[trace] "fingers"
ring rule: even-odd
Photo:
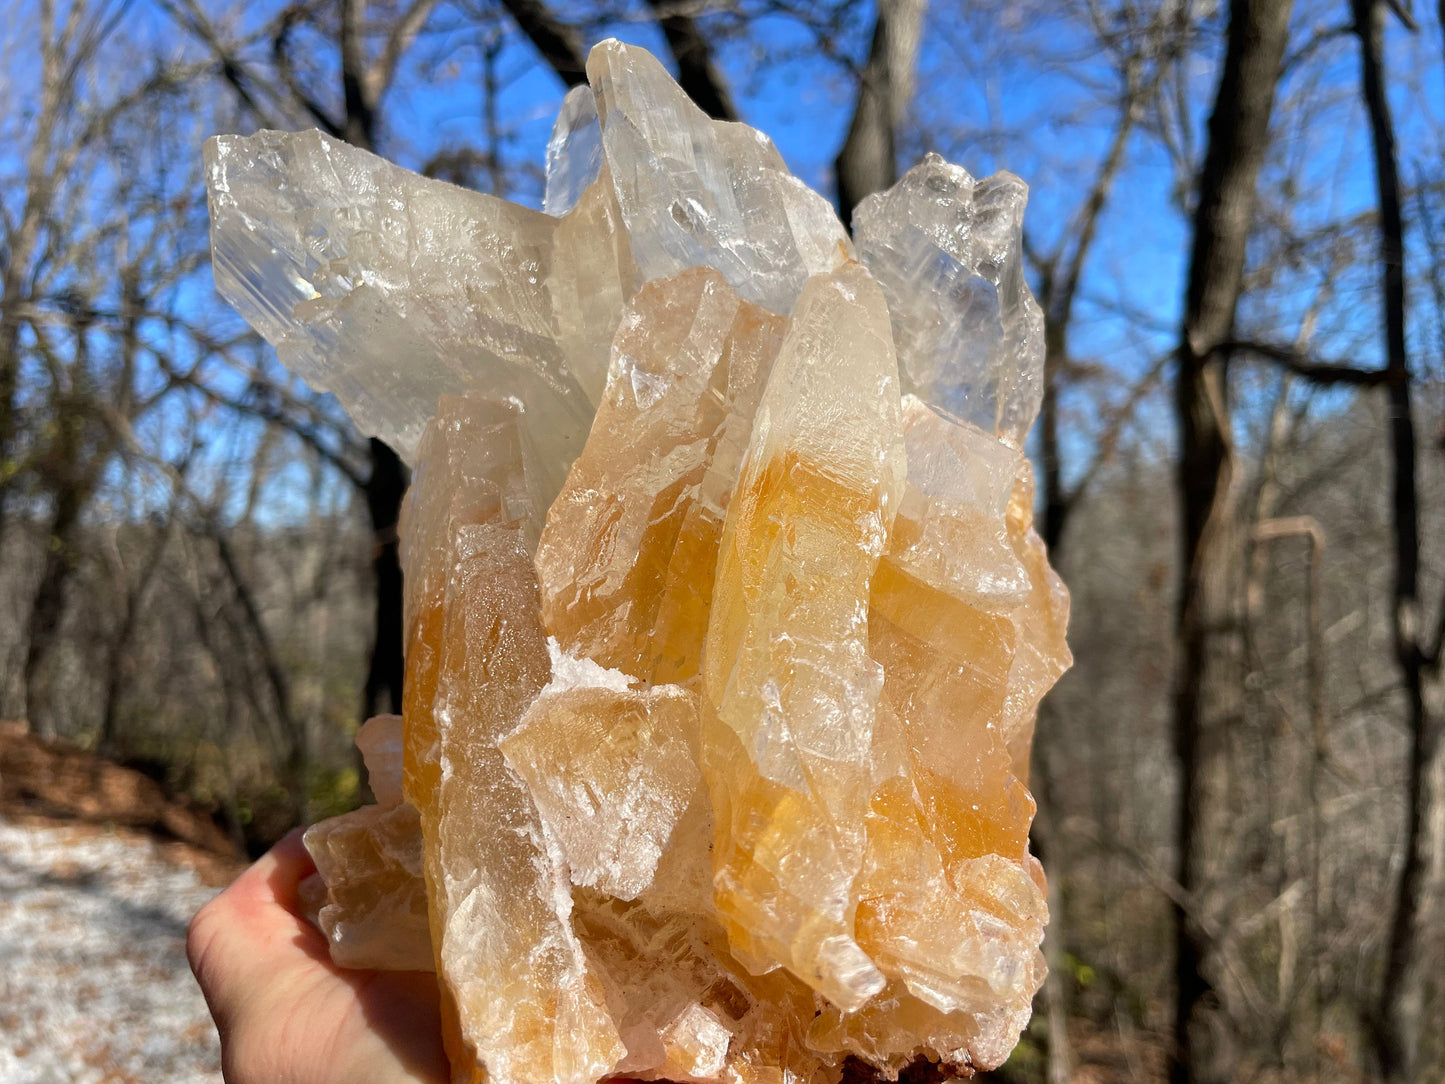
[[[374,976],[361,1000],[364,1035],[350,1037],[346,1044],[352,1069],[349,1081],[394,1084],[444,1084],[451,1076],[441,1040],[441,1020],[436,976],[430,973],[395,972]]]
[[[187,958],[220,1027],[236,1014],[245,998],[266,987],[267,980],[326,949],[319,933],[299,916],[298,884],[314,870],[297,831],[288,835],[197,913],[187,932]]]
[[[249,915],[278,903],[287,911],[300,915],[298,889],[300,882],[315,871],[315,866],[304,846],[302,829],[298,828],[289,833],[242,874],[222,895],[231,897],[233,904]]]
[[[287,837],[200,911],[189,926],[187,952],[220,1033],[227,1084],[393,1084],[409,1082],[443,1083],[449,1075],[441,1048],[436,979],[430,974],[345,972],[331,965],[324,937],[300,916],[299,884],[315,870],[296,832]]]

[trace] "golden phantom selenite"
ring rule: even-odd
[[[1028,756],[1038,702],[1067,666],[1068,597],[1032,527],[1033,481],[1022,448],[1041,390],[1041,318],[1021,276],[1020,231],[1026,189],[1007,173],[979,181],[934,155],[857,209],[850,238],[823,199],[792,177],[764,135],[704,118],[646,52],[606,41],[588,59],[589,85],[569,93],[549,149],[545,214],[427,180],[313,133],[226,137],[207,146],[218,285],[293,366],[399,448],[415,470],[401,518],[406,656],[403,716],[373,719],[358,736],[378,803],[311,827],[306,837],[322,881],[306,888],[336,963],[349,968],[435,970],[455,1082],[587,1084],[606,1078],[836,1084],[850,1058],[888,1079],[921,1059],[954,1076],[1000,1065],[1014,1047],[1044,975],[1045,877],[1029,850]]]

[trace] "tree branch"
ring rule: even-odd
[[[272,61],[290,96],[326,133],[336,138],[343,138],[342,126],[316,101],[301,87],[291,63],[288,49],[290,34],[293,28],[304,16],[300,6],[293,5],[282,12],[278,19],[271,40]]]
[[[1411,32],[1418,32],[1419,24],[1413,14],[1408,0],[1386,0],[1386,5],[1405,28]]]
[[[1282,64],[1282,71],[1291,72],[1313,57],[1322,47],[1335,40],[1351,35],[1353,31],[1353,25],[1350,21],[1316,28],[1295,51],[1287,55]]]
[[[1148,44],[1137,47],[1119,59],[1123,85],[1118,117],[1109,148],[1099,166],[1094,182],[1073,226],[1061,241],[1052,262],[1064,269],[1057,276],[1048,304],[1047,317],[1068,328],[1084,267],[1097,230],[1098,223],[1116,178],[1124,163],[1128,143],[1147,100],[1156,93],[1166,73],[1166,63],[1162,56],[1157,57],[1147,79],[1140,76],[1139,69],[1147,55],[1163,53],[1167,21],[1173,18],[1167,5],[1159,9],[1148,29]],[[1068,234],[1076,236],[1072,252],[1065,264],[1063,254]],[[1106,22],[1098,16],[1096,30],[1102,39],[1107,35]]]
[[[437,5],[438,0],[415,0],[394,25],[381,53],[366,75],[367,91],[374,108],[390,87],[401,58],[409,48]]]
[[[585,59],[580,39],[574,27],[558,20],[541,0],[502,0],[502,4],[545,61],[569,89],[586,83]]]
[[[330,447],[315,429],[288,415],[277,406],[261,403],[252,403],[226,397],[188,374],[179,373],[161,359],[161,366],[167,374],[169,385],[190,388],[212,403],[241,415],[252,417],[280,427],[295,435],[316,454],[340,473],[359,490],[365,490],[366,479],[362,472],[349,462],[343,454]]]
[[[1319,386],[1342,384],[1357,387],[1376,387],[1388,384],[1392,377],[1386,369],[1365,369],[1349,365],[1318,361],[1294,347],[1251,340],[1228,340],[1220,344],[1221,351],[1250,354],[1261,359],[1271,361]]]
[[[1065,505],[1071,508],[1076,504],[1099,471],[1113,456],[1126,425],[1138,404],[1158,380],[1170,355],[1165,354],[1157,358],[1146,373],[1136,382],[1124,400],[1109,415],[1097,443],[1096,450],[1085,470],[1065,496]]]
[[[1098,223],[1114,181],[1123,163],[1125,151],[1134,126],[1137,109],[1136,103],[1131,94],[1123,104],[1113,139],[1073,230],[1077,238],[1071,256],[1065,268],[1055,297],[1050,298],[1051,304],[1047,318],[1057,320],[1065,325],[1069,323],[1086,259],[1096,233]]]
[[[715,120],[738,120],[739,116],[733,103],[725,81],[716,68],[709,42],[685,7],[674,0],[648,0],[665,35],[679,71],[679,85],[700,108]]]
[[[182,0],[184,9],[172,0],[160,0],[160,7],[208,48],[220,69],[221,76],[249,111],[266,126],[278,127],[277,118],[274,112],[262,104],[252,87],[255,81],[239,57],[225,44],[192,0]]]

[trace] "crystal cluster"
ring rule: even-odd
[[[1040,403],[1042,321],[1020,270],[1024,185],[1004,173],[981,182],[933,155],[857,209],[851,240],[824,199],[790,175],[770,140],[747,126],[706,119],[648,53],[609,40],[591,53],[587,85],[567,95],[548,152],[544,212],[428,180],[315,133],[221,137],[207,146],[216,276],[220,289],[306,380],[335,393],[363,428],[390,440],[415,467],[401,526],[407,586],[404,715],[371,720],[359,737],[378,803],[310,828],[318,922],[342,967],[436,970],[455,1082],[586,1084],[608,1077],[733,1082],[836,1081],[850,1056],[889,1078],[921,1058],[956,1076],[999,1065],[1013,1048],[1043,976],[1044,877],[1026,842],[1034,804],[1024,784],[1036,705],[1066,666],[1067,596],[1032,528],[1032,479],[1021,445]]]

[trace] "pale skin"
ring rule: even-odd
[[[441,1044],[436,976],[419,973],[345,971],[331,964],[324,937],[301,915],[297,887],[314,869],[297,832],[285,838],[196,914],[186,939],[189,960],[215,1020],[221,1040],[225,1081],[235,1084],[445,1084],[449,1074]]]

